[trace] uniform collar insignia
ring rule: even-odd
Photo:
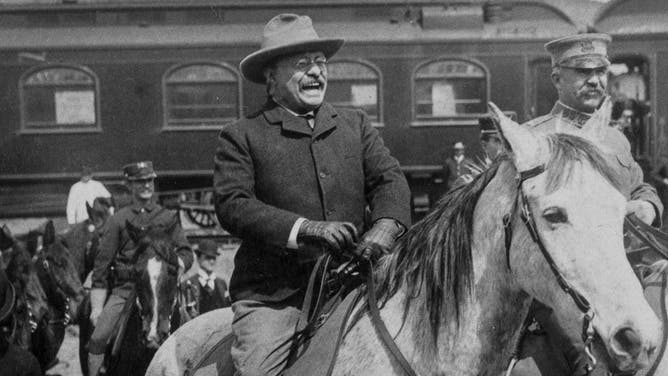
[[[571,107],[566,105],[559,101],[557,101],[551,111],[550,114],[554,116],[561,116],[565,120],[566,120],[577,127],[580,128],[591,118],[591,114],[585,113],[577,110]]]
[[[150,212],[154,210],[156,206],[156,204],[152,201],[147,204],[142,206],[142,205],[137,204],[133,204],[132,210],[136,213],[140,212],[144,208],[146,212]]]

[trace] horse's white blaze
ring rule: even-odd
[[[162,266],[162,261],[156,257],[148,259],[147,268],[153,299],[153,306],[152,308],[153,312],[151,320],[149,329],[148,338],[157,338],[158,309],[158,292],[157,290],[158,280]]]

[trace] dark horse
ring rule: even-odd
[[[170,334],[170,318],[175,304],[178,278],[178,258],[175,245],[171,235],[178,221],[175,217],[173,222],[168,226],[155,226],[138,228],[127,222],[126,226],[128,233],[138,247],[133,262],[134,266],[135,292],[127,301],[122,313],[115,338],[107,352],[105,363],[107,375],[143,375],[155,351]]]
[[[14,342],[34,353],[44,373],[57,362],[56,356],[64,338],[66,326],[77,317],[78,308],[83,299],[83,290],[69,252],[61,240],[56,237],[53,221],[48,221],[42,234],[34,230],[28,238],[38,244],[36,233],[41,239],[42,247],[35,247],[33,256],[28,252],[20,240],[14,239],[8,231],[3,231],[3,237],[10,239],[12,243],[11,252],[3,252],[3,258],[7,257],[7,274],[17,290],[18,301],[16,310],[17,326]]]
[[[112,205],[112,201],[108,198],[98,197],[94,201],[92,206],[86,203],[86,206],[89,218],[82,222],[75,225],[63,236],[65,242],[73,258],[74,264],[77,270],[80,281],[85,284],[88,275],[92,272],[100,241],[104,227],[111,214],[109,210]],[[88,351],[86,344],[92,333],[93,327],[87,318],[90,316],[90,299],[87,293],[81,305],[79,313],[79,358],[83,375],[88,375],[88,363],[87,361]]]

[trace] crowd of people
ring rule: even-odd
[[[245,80],[266,86],[266,104],[256,112],[223,128],[214,155],[214,206],[221,226],[241,240],[229,284],[214,273],[219,245],[207,240],[192,247],[179,227],[172,233],[177,249],[180,274],[190,269],[197,254],[197,273],[182,280],[182,287],[197,300],[187,313],[194,317],[213,309],[230,305],[234,315],[232,356],[239,375],[278,375],[285,368],[311,270],[318,256],[328,253],[374,262],[391,251],[393,243],[411,227],[410,189],[401,168],[364,111],[336,108],[324,100],[327,87],[327,61],[343,46],[343,39],[319,38],[309,17],[285,13],[272,18],[265,27],[260,48],[241,61],[240,70]],[[130,276],[137,246],[126,230],[126,222],[142,227],[169,223],[174,214],[155,202],[155,171],[150,160],[125,165],[122,171],[133,201],[124,207],[118,207],[104,228],[92,275],[90,322],[96,325],[88,349],[90,375],[96,375],[102,364],[107,343],[133,287]],[[550,113],[525,124],[539,132],[577,132],[606,98],[609,35],[583,34],[559,39],[545,44],[554,66],[550,77],[560,96]],[[637,128],[632,121],[640,112],[631,101],[615,103],[610,130],[601,135],[610,164],[616,168],[627,203],[627,210],[652,226],[662,226],[663,200],[668,199],[668,162],[645,174],[632,155]],[[548,335],[524,355],[533,358],[542,375],[584,375],[586,356],[580,343],[566,336],[550,315],[550,309],[536,302],[531,312]],[[473,180],[478,170],[499,160],[506,150],[492,118],[480,118],[480,141],[484,154],[476,161],[466,156],[466,145],[460,141],[452,143],[453,154],[442,163],[447,191]],[[103,185],[92,178],[93,170],[84,166],[80,180],[71,188],[67,205],[67,219],[71,225],[87,219],[86,205],[93,205],[95,197],[111,197]],[[0,273],[0,323],[10,310],[11,289]],[[0,351],[14,352],[0,341]],[[659,188],[659,193],[646,179]]]

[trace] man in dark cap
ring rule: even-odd
[[[231,304],[230,302],[227,284],[223,279],[217,276],[214,270],[217,261],[217,257],[220,255],[218,246],[213,240],[204,240],[200,242],[195,250],[199,267],[198,273],[190,278],[187,283],[192,288],[193,294],[193,298],[196,303],[194,307],[196,315],[205,313],[215,309],[227,307]]]
[[[484,160],[486,166],[494,162],[504,151],[504,147],[503,142],[491,118],[487,117],[483,117],[479,119],[480,133],[480,140],[484,155]]]
[[[98,254],[95,260],[92,277],[91,302],[91,321],[95,327],[89,343],[89,371],[91,376],[96,376],[102,364],[106,345],[118,320],[126,300],[131,294],[135,284],[132,278],[133,260],[137,247],[126,229],[126,221],[137,227],[168,226],[173,223],[175,213],[160,206],[153,201],[154,189],[154,180],[157,176],[150,161],[130,163],[122,168],[126,183],[132,194],[132,204],[123,208],[108,220],[101,239]],[[192,264],[193,258],[189,244],[180,226],[177,224],[172,233],[172,238],[176,244],[180,270],[188,270]],[[111,289],[111,294],[106,301],[107,289]],[[110,275],[112,263],[114,267],[114,276]],[[109,280],[114,281],[110,286]]]
[[[549,42],[544,46],[552,58],[552,81],[558,92],[559,99],[549,114],[526,123],[537,130],[548,133],[570,133],[577,134],[594,112],[598,109],[605,99],[608,80],[608,71],[610,64],[607,54],[607,48],[611,40],[610,35],[595,33],[568,36]],[[644,183],[642,170],[632,157],[629,143],[622,133],[611,127],[603,127],[599,139],[599,145],[610,165],[615,167],[621,185],[621,192],[627,199],[627,215],[632,213],[645,222],[660,227],[663,207],[655,189],[651,185]],[[533,357],[543,376],[575,376],[586,375],[589,360],[584,351],[580,334],[571,338],[551,314],[550,309],[536,302],[532,308],[532,313],[546,333],[544,337],[532,337],[527,340],[540,345],[525,346],[529,356]]]
[[[14,287],[9,281],[3,268],[0,268],[0,374],[4,375],[19,376],[40,376],[42,375],[39,363],[33,354],[11,343],[11,337],[16,327],[16,323],[13,314],[16,296]]]
[[[336,108],[323,101],[327,86],[327,60],[343,45],[343,39],[319,38],[309,17],[282,13],[270,20],[264,29],[261,49],[244,58],[239,67],[246,80],[267,86],[268,102],[260,111],[224,128],[220,134],[215,160],[214,180],[216,212],[222,226],[243,240],[235,258],[235,266],[230,283],[234,320],[232,328],[237,339],[231,351],[240,375],[276,375],[284,368],[308,279],[316,257],[326,251],[349,253],[358,257],[375,259],[386,253],[410,224],[410,192],[403,173],[363,111]]]

